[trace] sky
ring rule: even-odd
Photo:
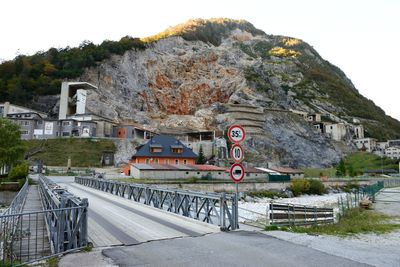
[[[323,58],[342,69],[352,81],[361,94],[372,100],[389,115],[400,120],[400,86],[398,80],[400,73],[400,0],[233,0],[144,0],[138,1],[130,0],[115,0],[111,1],[99,0],[0,0],[0,60],[12,59],[19,54],[31,55],[38,51],[44,51],[52,47],[60,48],[68,46],[78,46],[83,40],[89,40],[97,44],[105,40],[119,40],[122,36],[143,37],[155,34],[163,30],[192,18],[210,18],[221,17],[237,19],[245,19],[268,34],[282,35],[299,38],[313,46]]]

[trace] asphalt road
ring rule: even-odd
[[[340,267],[350,266],[355,267],[368,265],[349,260],[341,257],[331,255],[306,247],[294,244],[271,237],[259,232],[243,231],[236,231],[232,232],[222,232],[194,238],[184,238],[165,240],[146,243],[133,246],[111,248],[103,250],[102,254],[112,260],[114,265],[121,266],[240,266],[297,267],[308,266]]]
[[[208,233],[219,232],[219,227],[204,223],[191,219],[176,215],[172,213],[149,207],[143,204],[107,193],[96,190],[74,183],[72,177],[49,177],[54,181],[72,193],[82,198],[88,198],[89,204],[88,235],[90,240],[96,247],[100,247],[116,245],[131,245],[149,241],[156,240],[192,236],[200,236]]]

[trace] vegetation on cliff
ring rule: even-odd
[[[45,52],[41,51],[31,56],[19,55],[13,60],[3,62],[0,66],[0,102],[9,101],[13,103],[28,106],[32,100],[37,96],[58,94],[60,90],[61,80],[79,77],[83,73],[86,68],[95,66],[101,61],[109,58],[114,54],[122,55],[125,51],[133,49],[145,49],[145,44],[137,38],[133,38],[127,36],[118,41],[104,41],[100,45],[96,45],[89,41],[85,41],[78,47],[72,48],[68,47],[59,49],[52,48]]]
[[[214,18],[210,19],[196,19],[190,20],[184,23],[171,27],[161,33],[145,38],[140,39],[145,42],[153,42],[165,38],[173,36],[180,36],[186,40],[191,41],[201,41],[210,43],[216,46],[220,45],[222,38],[229,36],[230,32],[235,29],[240,29],[244,31],[248,32],[254,35],[265,35],[264,32],[256,28],[250,23],[244,20],[237,20],[225,18]]]

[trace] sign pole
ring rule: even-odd
[[[238,204],[239,199],[239,195],[238,184],[240,183],[235,183],[236,185],[236,208],[235,206],[236,212],[235,210],[236,216],[236,223],[237,221],[236,229],[239,229],[239,225],[238,220],[239,218],[238,211],[239,213],[238,208],[239,202]]]
[[[234,216],[235,224],[232,228],[233,230],[239,228],[239,211],[238,207],[239,203],[239,188],[238,184],[242,181],[245,175],[245,171],[244,166],[240,164],[243,160],[244,156],[244,150],[240,144],[244,142],[246,135],[245,131],[243,127],[239,125],[233,125],[229,127],[228,134],[229,140],[234,144],[231,149],[230,154],[231,158],[236,162],[231,166],[230,171],[230,175],[233,181],[235,182],[236,194],[234,201],[235,201],[235,206],[233,211],[231,212],[235,214]]]

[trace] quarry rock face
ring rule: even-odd
[[[330,140],[314,131],[311,125],[302,118],[289,112],[278,112],[273,110],[287,110],[293,109],[309,112],[319,111],[314,105],[330,112],[337,112],[339,108],[324,100],[329,98],[316,84],[305,78],[303,69],[307,68],[308,64],[325,64],[318,54],[308,45],[299,40],[263,34],[255,35],[240,29],[235,29],[222,39],[219,46],[201,41],[189,41],[177,36],[165,38],[152,43],[144,50],[129,50],[122,56],[115,55],[103,62],[98,67],[88,69],[80,79],[98,86],[98,90],[88,92],[87,101],[89,111],[120,121],[133,121],[153,130],[159,130],[164,127],[173,128],[180,127],[194,131],[215,130],[224,131],[231,123],[239,123],[245,126],[249,136],[245,145],[248,152],[246,159],[255,166],[280,165],[295,167],[327,167],[339,161],[342,151],[332,144]],[[351,82],[342,78],[351,87]],[[304,56],[307,60],[301,61]]]

